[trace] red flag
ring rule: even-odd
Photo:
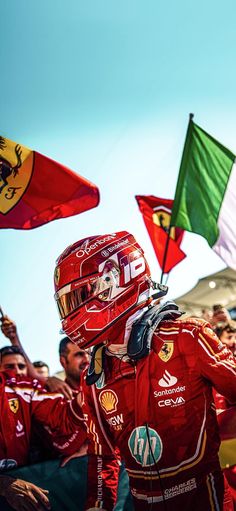
[[[164,273],[169,273],[173,267],[183,260],[187,255],[179,248],[183,237],[184,231],[177,227],[171,227],[170,236],[164,269],[163,266],[165,250],[168,237],[168,233],[170,222],[173,200],[164,199],[153,196],[135,196],[141,212],[156,254],[157,259]]]
[[[99,192],[97,187],[89,181],[60,164],[37,152],[15,143],[0,136],[0,228],[31,229],[59,218],[63,218],[77,214],[97,206],[99,202]]]

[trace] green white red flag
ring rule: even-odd
[[[180,169],[172,213],[171,225],[176,226],[188,231],[199,234],[206,238],[210,246],[223,260],[232,269],[236,270],[236,178],[235,155],[207,133],[190,119]]]

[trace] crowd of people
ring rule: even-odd
[[[82,419],[79,405],[80,379],[82,371],[87,363],[88,357],[86,353],[72,344],[68,338],[63,339],[60,344],[60,360],[65,369],[66,383],[54,377],[52,381],[53,392],[51,392],[51,380],[46,363],[42,362],[31,363],[26,355],[18,337],[16,326],[6,315],[2,320],[2,332],[13,344],[0,349],[1,420],[0,463],[1,474],[0,483],[0,493],[14,509],[41,509],[50,508],[48,496],[48,491],[40,489],[29,481],[16,480],[9,475],[5,476],[2,474],[10,469],[31,463],[62,456],[64,462],[72,456],[81,456],[87,453],[87,438],[86,427]],[[73,361],[67,356],[70,352],[70,346],[73,353]],[[68,386],[71,392],[68,396]],[[24,497],[24,503],[20,502]]]
[[[84,509],[111,511],[116,507],[119,476],[124,465],[129,478],[130,492],[125,509],[172,511],[232,511],[236,509],[236,481],[234,485],[234,466],[221,470],[219,459],[220,435],[224,428],[224,412],[231,412],[231,435],[236,401],[236,325],[225,308],[217,304],[202,313],[202,318],[185,318],[174,302],[162,302],[167,289],[153,281],[143,250],[132,235],[124,231],[117,233],[83,239],[68,247],[58,259],[55,274],[55,296],[65,336],[59,343],[59,358],[65,374],[65,381],[49,375],[49,366],[44,361],[31,362],[20,341],[15,323],[6,316],[2,317],[1,330],[11,343],[0,349],[0,377],[2,416],[0,427],[0,494],[14,510],[50,509],[50,496],[46,490],[30,482],[12,477],[9,471],[15,467],[59,457],[62,466],[72,458],[88,455],[88,491]]]

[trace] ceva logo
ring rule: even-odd
[[[158,384],[162,387],[171,387],[176,384],[178,380],[177,379],[176,377],[171,375],[166,369],[165,371],[162,378],[159,380]]]

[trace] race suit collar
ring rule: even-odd
[[[140,310],[140,309],[130,316],[126,322],[125,326],[125,330],[121,332],[117,339],[118,343],[113,343],[106,347],[106,354],[109,356],[114,356],[118,358],[122,358],[124,362],[125,361],[129,360],[129,356],[125,356],[127,353],[127,345],[130,335],[133,323],[137,320],[141,318],[146,311],[147,311],[148,307],[146,306]],[[119,337],[121,337],[121,342],[118,341]]]

